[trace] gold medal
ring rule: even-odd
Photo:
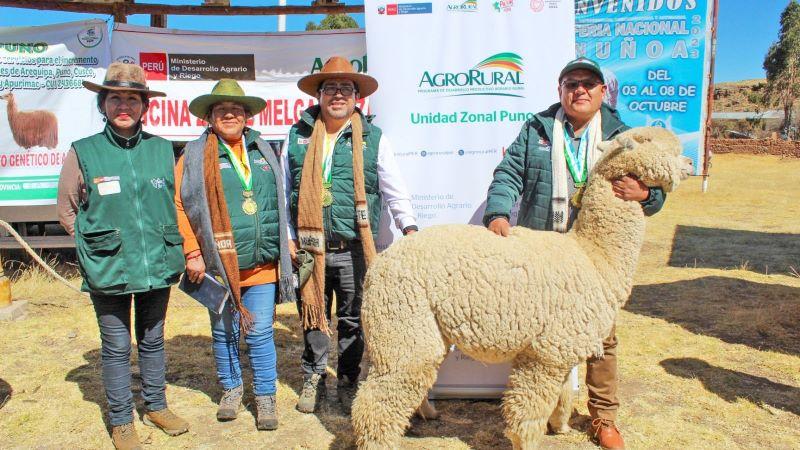
[[[250,215],[254,215],[257,211],[257,204],[253,199],[248,197],[249,198],[246,198],[242,204],[242,209],[245,214]]]
[[[331,192],[328,188],[324,187],[323,186],[322,193],[322,203],[323,207],[325,207],[330,206],[333,202],[333,196]]]
[[[584,192],[584,185],[581,185],[577,190],[572,196],[570,200],[571,205],[576,208],[581,208],[582,197]]]

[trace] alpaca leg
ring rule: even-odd
[[[383,300],[372,298],[362,315],[367,324],[365,331],[372,364],[367,379],[361,384],[352,409],[352,421],[359,449],[396,449],[413,413],[423,402],[436,379],[438,369],[447,352],[447,348],[441,336],[434,315],[428,308],[412,307],[412,302],[397,301],[392,305],[394,314],[387,314],[371,310]]]
[[[571,432],[571,427],[567,424],[571,415],[572,409],[573,394],[569,374],[562,385],[555,409],[553,411],[548,422],[551,431],[556,434],[566,434]]]
[[[506,434],[511,441],[515,450],[532,450],[537,449],[544,433],[547,421],[556,404],[567,369],[545,365],[529,356],[519,356],[514,362],[514,367],[509,380],[509,389],[504,397],[503,406],[503,414],[507,424]]]

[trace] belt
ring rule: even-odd
[[[351,244],[351,241],[341,240],[335,240],[331,241],[326,239],[325,245],[326,251],[346,250],[350,248]]]

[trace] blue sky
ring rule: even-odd
[[[771,43],[777,39],[780,13],[788,4],[788,0],[720,0],[720,6],[715,81],[720,82],[765,77],[762,65],[764,56]],[[250,16],[228,17],[202,16],[169,16],[168,23],[169,28],[231,31],[275,31],[277,27],[277,18],[273,16]],[[38,11],[16,8],[0,7],[0,26],[43,25],[92,18],[108,19],[108,16],[47,11]],[[287,16],[287,31],[302,31],[309,20],[317,22],[324,16]],[[202,4],[202,0],[136,0],[141,3]],[[277,4],[277,0],[272,1],[256,0],[233,0],[234,6]],[[139,25],[149,25],[149,15],[129,16],[129,23]],[[287,0],[290,5],[308,5],[310,0]],[[353,16],[362,27],[364,22],[363,14]],[[363,0],[344,0],[345,4],[363,4]]]

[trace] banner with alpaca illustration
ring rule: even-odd
[[[90,20],[49,26],[0,28],[0,206],[25,205],[50,205],[56,203],[57,185],[63,160],[72,142],[101,130],[103,123],[95,102],[95,94],[83,88],[82,81],[102,82],[109,59],[110,46],[106,21]]]

